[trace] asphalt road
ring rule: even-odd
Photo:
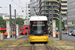
[[[11,37],[13,38],[8,38],[4,40],[15,40],[15,37]],[[22,36],[17,36],[17,38],[20,38],[26,35],[20,35]]]
[[[63,35],[62,34],[62,38],[66,40],[74,41],[75,43],[75,36]]]
[[[62,35],[62,39],[73,41],[75,42],[75,36],[70,36],[66,34],[67,35]],[[5,39],[8,40],[14,40],[16,38],[14,37],[12,38]],[[23,36],[21,36],[16,37],[19,38]],[[56,38],[51,38],[51,37],[49,38],[54,39]]]

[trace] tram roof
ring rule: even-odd
[[[45,16],[31,16],[30,19],[30,21],[47,21],[47,17]]]

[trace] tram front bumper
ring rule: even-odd
[[[48,42],[48,38],[49,40],[48,36],[30,36],[29,39],[30,42]]]

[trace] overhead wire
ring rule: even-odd
[[[27,8],[27,7],[23,7],[21,1],[19,0],[19,2],[20,2],[21,6],[16,3],[12,0],[13,3],[15,3],[17,6],[20,7],[21,9],[23,9],[23,8]],[[34,8],[34,11],[35,11],[36,15],[38,15],[36,12],[35,8],[39,8],[39,7],[31,7]],[[24,12],[24,10],[21,11]],[[22,7],[21,6],[22,6]]]
[[[27,7],[23,7],[23,6],[20,0],[19,1],[21,5],[21,6],[16,3],[12,0],[12,2],[16,4],[17,6],[21,8],[22,9]],[[24,10],[21,11],[24,12]]]
[[[23,7],[23,6],[20,0],[18,1],[20,2],[22,7]]]
[[[21,4],[21,6],[16,3],[12,0],[11,0],[12,2],[16,4],[16,5],[22,9],[22,8],[26,8],[28,7],[23,7],[23,6],[20,0],[19,1]],[[35,8],[39,8],[40,7],[36,7]],[[34,7],[32,7],[30,8],[34,8]]]
[[[20,6],[12,0],[10,0],[18,6],[18,7],[23,8]]]

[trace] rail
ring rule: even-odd
[[[32,50],[36,50],[34,48],[34,44],[31,45],[32,49]]]
[[[15,50],[16,50],[24,44],[26,42],[21,43],[17,48],[16,46]]]
[[[45,46],[49,49],[47,50],[51,50],[51,49],[48,44],[45,44]]]

